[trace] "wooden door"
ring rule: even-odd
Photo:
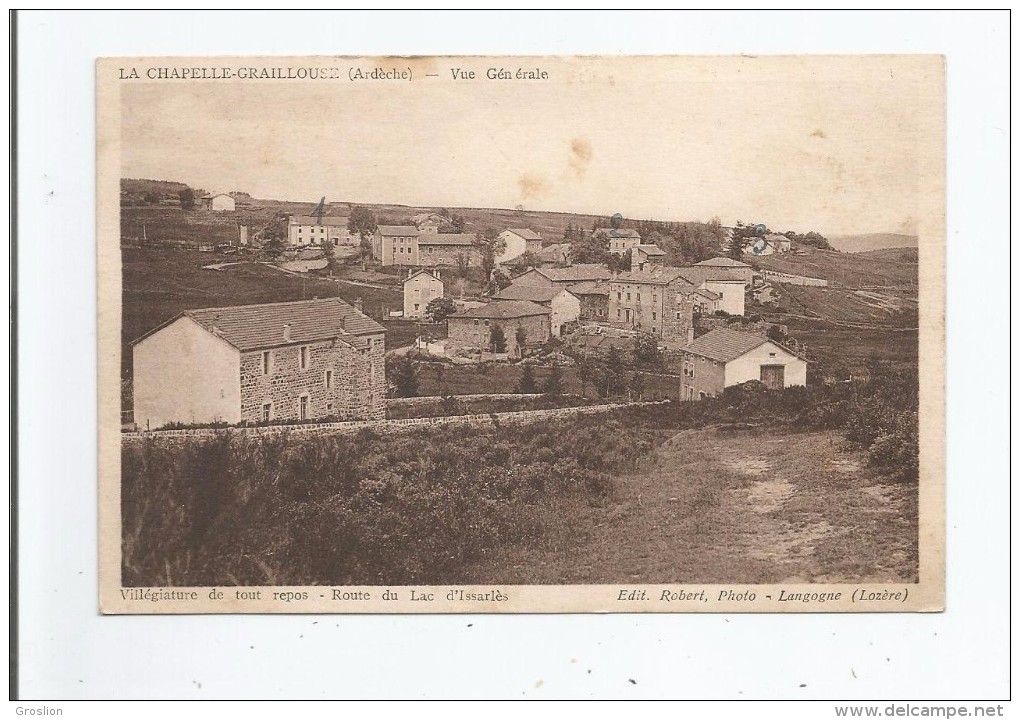
[[[765,384],[766,388],[772,390],[783,389],[785,385],[785,366],[781,365],[762,365],[760,371],[760,379]]]

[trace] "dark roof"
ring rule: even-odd
[[[494,300],[504,301],[509,300],[525,300],[537,303],[548,303],[556,296],[567,291],[561,286],[551,286],[516,285],[512,284],[493,296]]]
[[[646,284],[667,285],[679,279],[689,284],[694,284],[681,273],[682,268],[659,266],[643,270],[622,273],[613,281],[640,284]]]
[[[599,280],[608,280],[612,275],[606,266],[593,264],[579,264],[561,268],[544,268],[535,270],[555,282],[575,282]]]
[[[382,236],[414,236],[419,235],[419,230],[414,226],[399,226],[377,225],[377,232]]]
[[[169,322],[187,316],[209,331],[240,350],[245,351],[338,338],[356,340],[356,336],[384,333],[385,328],[338,297],[321,299],[279,303],[198,309],[185,311]],[[136,340],[133,345],[169,324],[165,324]],[[284,326],[290,324],[289,341],[284,341]],[[352,342],[359,346],[361,342]]]
[[[665,256],[667,253],[653,244],[639,244],[633,249],[639,250],[650,256]]]
[[[557,243],[543,248],[534,254],[537,259],[541,261],[556,262],[569,258],[571,249],[570,243]]]
[[[715,257],[695,264],[695,266],[708,267],[746,268],[751,268],[751,266],[740,261],[725,257]]]
[[[637,230],[628,228],[599,228],[594,231],[597,234],[604,234],[612,238],[635,238],[640,239],[640,235]]]
[[[507,300],[503,301],[491,302],[485,305],[460,311],[449,317],[454,319],[459,318],[504,319],[537,315],[546,315],[551,313],[550,309],[526,300]]]
[[[507,230],[527,240],[541,240],[542,238],[540,234],[529,229],[525,228],[507,228]]]
[[[582,282],[570,287],[570,292],[575,295],[603,295],[608,296],[609,292],[609,288],[608,283],[602,282]]]
[[[475,235],[468,233],[453,234],[431,233],[425,233],[419,236],[418,242],[419,246],[424,245],[466,246],[475,244]]]
[[[727,363],[766,343],[771,342],[792,355],[796,354],[763,336],[722,328],[718,328],[696,339],[691,343],[683,347],[684,351],[721,362]]]
[[[310,215],[291,215],[289,224],[306,226],[311,225],[318,225],[334,227],[347,227],[349,218],[337,216],[322,216],[320,224],[318,216]]]
[[[711,300],[717,300],[721,298],[721,295],[712,291],[705,289],[699,289],[694,292],[697,294],[703,296]]]

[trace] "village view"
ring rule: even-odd
[[[216,192],[162,179],[121,181],[122,325],[122,582],[124,586],[502,583],[507,584],[917,581],[918,327],[916,238],[904,235],[826,237],[811,228],[770,228],[767,211],[739,222],[658,220],[514,209],[437,208],[256,199],[243,192]]]

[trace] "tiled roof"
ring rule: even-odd
[[[694,284],[682,275],[682,268],[659,266],[643,270],[622,273],[613,281],[640,284],[646,284],[665,285],[673,282],[678,279],[682,280],[689,284]]]
[[[612,238],[636,238],[640,239],[640,235],[637,230],[626,228],[598,228],[594,233],[604,234]]]
[[[728,268],[708,266],[697,266],[691,267],[676,268],[680,271],[681,276],[694,285],[699,286],[707,281],[721,281],[740,282],[745,281],[732,268]]]
[[[696,266],[705,267],[716,267],[739,268],[751,268],[751,266],[740,261],[725,257],[716,257],[695,264]]]
[[[569,257],[571,248],[569,243],[558,243],[546,247],[535,253],[535,257],[540,261],[551,262],[561,261]]]
[[[426,245],[461,246],[469,246],[475,244],[475,235],[471,233],[450,234],[434,233],[426,233],[419,236],[418,242],[419,246]]]
[[[377,228],[377,232],[382,236],[415,236],[419,235],[419,230],[414,226],[397,226],[379,225]]]
[[[704,289],[699,289],[695,291],[695,294],[700,295],[707,298],[711,300],[717,300],[721,298],[721,295],[710,290]]]
[[[607,283],[603,282],[582,282],[570,287],[570,292],[575,295],[601,295],[608,296],[609,292],[609,287]]]
[[[291,215],[289,224],[306,226],[313,225],[319,225],[333,227],[347,227],[349,218],[337,216],[323,216],[320,224],[318,216],[298,215]]]
[[[718,328],[698,338],[683,348],[685,351],[724,363],[729,362],[770,341],[767,337],[731,330],[727,328]]]
[[[540,234],[526,228],[508,228],[509,231],[521,237],[526,240],[540,240],[542,239]]]
[[[545,286],[519,285],[512,284],[493,296],[494,300],[504,301],[509,300],[525,300],[537,303],[548,303],[555,297],[565,291],[564,287],[556,286],[551,287]]]
[[[347,303],[337,298],[320,299],[291,302],[187,310],[177,317],[188,316],[206,329],[240,350],[244,351],[332,339],[338,337],[360,346],[357,336],[386,332],[382,326]],[[284,326],[290,324],[289,340],[284,342]]]
[[[664,256],[667,254],[661,249],[653,244],[640,244],[635,246],[635,250],[639,250],[650,256]]]
[[[505,319],[538,315],[544,315],[552,313],[550,309],[526,300],[508,300],[504,301],[491,302],[485,305],[465,310],[449,317],[453,318]]]
[[[605,266],[593,264],[579,264],[561,268],[544,268],[536,271],[544,275],[554,282],[575,282],[598,280],[606,280],[611,277],[611,273]]]
[[[406,278],[403,281],[404,284],[420,275],[427,275],[433,279],[442,282],[440,278],[436,276],[433,272],[425,269],[421,269],[412,273]]]

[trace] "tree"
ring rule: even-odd
[[[278,257],[285,251],[286,246],[282,239],[278,238],[273,238],[263,245],[263,252],[264,252],[271,257]]]
[[[159,196],[155,192],[149,191],[145,192],[143,197],[146,204],[150,205],[154,205],[159,204],[160,200]]]
[[[178,196],[182,210],[193,210],[195,207],[195,195],[193,189],[188,187],[179,191]]]
[[[462,279],[467,278],[468,272],[470,265],[470,256],[466,253],[461,252],[456,254],[455,259],[457,267],[458,276]]]
[[[367,237],[361,237],[356,255],[357,259],[362,263],[362,269],[364,272],[367,268],[367,261],[374,256],[373,248],[371,239]]]
[[[581,352],[576,359],[577,363],[578,378],[581,385],[581,397],[585,396],[587,384],[592,381],[594,374],[595,366],[591,354],[587,352]]]
[[[483,276],[486,280],[491,276],[496,263],[496,258],[500,257],[505,251],[506,247],[505,241],[499,237],[499,231],[495,229],[489,228],[483,232],[481,236],[476,236],[476,242],[481,253],[481,263],[483,272]]]
[[[605,367],[606,379],[606,394],[611,395],[615,394],[623,383],[623,375],[625,368],[625,362],[621,352],[617,347],[613,346],[609,350],[606,357]]]
[[[456,311],[456,306],[453,300],[447,297],[437,297],[432,300],[426,305],[425,312],[425,317],[432,323],[439,323],[444,321]]]
[[[326,268],[330,274],[333,274],[337,266],[337,261],[333,245],[330,240],[326,239],[321,244],[321,248],[327,263]]]
[[[518,326],[515,333],[515,338],[518,356],[523,357],[524,350],[527,340],[527,333],[524,327]]]
[[[363,271],[367,265],[367,259],[373,256],[371,240],[377,229],[377,223],[374,213],[368,208],[360,206],[353,206],[348,221],[348,230],[352,235],[357,234],[360,238],[358,256],[362,263]]]
[[[661,360],[661,353],[659,349],[657,339],[652,335],[648,333],[641,333],[637,338],[634,353],[636,361],[641,364],[648,366],[658,366]]]
[[[405,355],[387,357],[387,374],[391,387],[391,396],[396,397],[413,397],[417,395],[418,387],[417,369],[412,359]]]
[[[538,389],[533,368],[531,364],[524,364],[522,371],[521,377],[518,383],[515,391],[519,394],[535,394]]]
[[[631,399],[643,400],[643,394],[645,383],[644,375],[639,371],[631,372],[629,388]]]
[[[490,351],[494,353],[502,353],[506,352],[506,337],[503,329],[500,325],[493,323],[490,328],[490,337],[489,339]]]
[[[594,232],[589,235],[584,235],[571,241],[571,257],[575,263],[594,264],[606,264],[609,259],[609,236],[603,232]]]
[[[454,213],[452,217],[450,223],[455,234],[460,234],[464,232],[465,226],[465,219],[462,215]]]
[[[551,395],[561,395],[563,388],[563,377],[562,370],[559,365],[553,365],[542,387],[542,392]]]
[[[500,269],[496,269],[492,274],[489,284],[489,289],[491,294],[496,294],[510,285],[512,281],[508,274],[504,271]]]
[[[531,251],[526,251],[515,260],[515,265],[525,269],[535,268],[539,266],[540,262],[536,254]]]

